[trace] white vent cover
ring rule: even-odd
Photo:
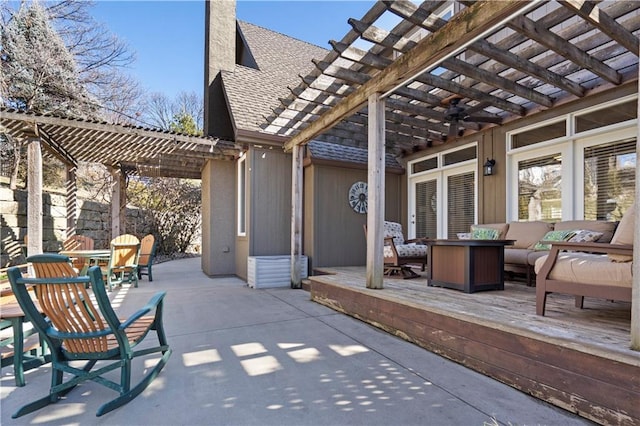
[[[254,288],[290,287],[291,283],[291,259],[290,255],[280,255],[276,256],[248,256],[248,275],[247,279],[249,287]],[[301,255],[299,259],[302,279],[307,278],[308,274],[308,261],[307,256]]]

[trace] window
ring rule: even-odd
[[[457,234],[469,232],[470,227],[475,223],[475,172],[468,172],[454,175],[447,176],[447,209],[448,213],[447,222],[447,238],[453,239],[457,238]]]
[[[568,114],[555,124],[542,123],[539,129],[530,127],[508,136],[507,216],[508,220],[528,221],[533,220],[553,221],[577,219],[618,221],[635,199],[636,140],[637,129],[636,96],[628,96],[593,108]],[[566,123],[573,124],[562,130]]]
[[[546,141],[566,136],[566,120],[546,125],[515,134],[511,136],[511,148],[513,149],[520,148]]]
[[[636,140],[629,140],[623,142],[604,144],[588,147],[584,151],[584,218],[592,220],[608,220],[619,221],[626,209],[633,203],[635,188],[636,152]]]
[[[237,173],[238,173],[237,180],[238,184],[237,191],[237,203],[238,201],[237,210],[238,236],[246,236],[246,155],[245,154],[238,160]]]
[[[411,167],[411,171],[413,174],[425,171],[436,169],[438,166],[438,157],[433,157],[428,159],[413,163]]]
[[[415,226],[415,238],[437,238],[437,205],[438,201],[437,190],[437,179],[430,180],[416,183],[415,190],[416,194],[415,205],[416,203]]]
[[[561,195],[562,173],[562,157],[560,153],[518,162],[518,221],[529,221],[540,220],[553,222],[562,220],[562,199]]]
[[[576,116],[575,121],[576,132],[583,132],[622,122],[637,118],[637,100],[634,100],[617,105],[613,105],[583,114]]]

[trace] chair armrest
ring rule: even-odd
[[[409,244],[413,243],[421,245],[426,245],[426,238],[413,238],[415,239],[411,239],[405,240],[405,244]]]
[[[119,328],[122,330],[127,328],[133,323],[157,307],[162,303],[164,298],[166,294],[166,290],[162,292],[159,292],[154,295],[145,306],[140,309],[130,316],[127,320],[122,323]]]

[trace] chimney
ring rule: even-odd
[[[234,140],[233,128],[225,100],[220,71],[233,71],[235,67],[236,55],[236,0],[206,0],[205,5],[205,45],[204,130],[205,136],[214,136],[229,140]]]

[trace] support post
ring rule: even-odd
[[[77,196],[77,185],[76,174],[77,168],[72,165],[66,165],[66,181],[65,185],[66,193],[66,228],[65,237],[68,238],[71,236],[76,234],[77,230],[78,209]]]
[[[385,102],[377,92],[368,97],[368,201],[367,234],[366,279],[366,287],[373,289],[383,289],[383,278],[384,260],[383,253],[384,237],[383,232],[385,193]]]
[[[302,243],[302,223],[303,171],[303,155],[304,149],[299,145],[294,145],[292,152],[292,204],[291,227],[291,288],[298,289],[302,288],[300,259]]]
[[[112,239],[126,232],[125,227],[126,199],[126,184],[124,175],[120,169],[112,169],[111,172],[112,179],[111,214],[111,237]]]
[[[633,249],[633,260],[632,271],[633,275],[632,288],[631,315],[631,349],[640,351],[640,250]],[[635,210],[634,243],[634,247],[640,247],[640,227],[637,225],[640,224],[640,207],[638,204],[640,201],[640,163],[636,162],[635,197]],[[640,121],[637,120],[636,151],[636,158],[640,153]],[[637,110],[640,118],[640,103]],[[638,92],[640,92],[640,79],[639,81]]]
[[[27,256],[43,253],[43,197],[42,190],[43,186],[42,165],[42,151],[40,139],[36,137],[29,139],[27,153],[27,225]]]

